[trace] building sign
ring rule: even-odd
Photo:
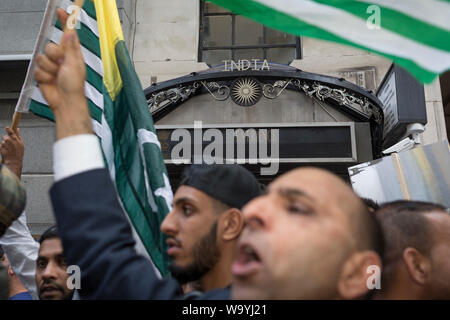
[[[267,60],[256,59],[246,60],[248,59],[244,59],[235,61],[231,60],[223,60],[224,65],[224,69],[221,71],[245,71],[249,70],[260,71],[267,70],[265,71],[270,71],[270,68]]]
[[[197,121],[194,126],[176,126],[159,125],[155,126],[165,162],[171,164],[206,163],[210,164],[237,163],[244,164],[244,163],[265,165],[266,172],[278,171],[278,163],[315,162],[356,162],[356,151],[355,132],[354,123],[306,124],[283,124],[221,125],[203,125]]]
[[[396,126],[398,122],[397,101],[397,92],[395,78],[395,74],[391,73],[386,81],[379,91],[378,96],[383,105],[382,105],[384,116],[384,128],[383,132],[384,134],[383,139],[388,132],[389,132]]]

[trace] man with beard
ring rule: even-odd
[[[74,290],[68,288],[67,284],[68,274],[66,261],[64,257],[62,244],[56,226],[52,226],[43,233],[39,241],[40,242],[40,246],[36,263],[36,283],[40,300],[71,300],[73,296]]]
[[[231,282],[231,266],[234,256],[235,246],[243,225],[242,208],[246,203],[260,194],[259,184],[253,174],[240,165],[216,165],[193,165],[185,170],[179,187],[174,196],[172,209],[161,224],[161,231],[167,235],[168,253],[172,261],[170,268],[171,274],[182,284],[195,281],[196,287],[202,291],[207,291],[228,286]]]
[[[385,252],[383,258],[384,267],[381,284],[381,291],[377,292],[375,299],[401,299],[405,300],[428,299],[450,299],[450,216],[445,207],[438,204],[426,202],[400,200],[384,204],[375,214],[380,223],[385,241]]]

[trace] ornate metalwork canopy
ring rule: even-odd
[[[213,100],[223,101],[229,98],[238,105],[245,107],[253,106],[261,99],[276,99],[286,90],[293,90],[318,100],[327,102],[356,121],[370,122],[374,149],[374,154],[379,154],[381,150],[383,115],[381,103],[376,96],[369,91],[343,79],[305,72],[289,66],[274,64],[269,64],[271,70],[224,71],[223,66],[218,66],[198,73],[194,72],[186,76],[152,85],[144,90],[147,98],[150,111],[156,121],[162,118],[190,98],[196,95],[206,93],[210,94]]]

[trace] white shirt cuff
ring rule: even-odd
[[[84,134],[67,137],[59,140],[53,145],[53,156],[54,178],[55,182],[80,173],[96,169],[104,168],[105,166],[98,138],[92,134]]]

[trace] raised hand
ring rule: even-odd
[[[3,136],[3,138],[0,147],[0,151],[2,158],[2,163],[6,165],[19,179],[22,171],[23,158],[24,154],[24,144],[21,137],[19,133],[19,128],[15,133],[11,128],[7,127],[6,128],[7,135]]]
[[[92,133],[92,128],[84,88],[84,82],[86,78],[86,69],[79,42],[76,30],[66,29],[59,45],[51,43],[47,44],[44,54],[39,55],[36,59],[37,67],[34,74],[36,80],[43,95],[49,104],[55,116],[57,139],[77,134]],[[64,10],[58,9],[57,14],[60,21],[63,26],[66,24],[68,16]]]

